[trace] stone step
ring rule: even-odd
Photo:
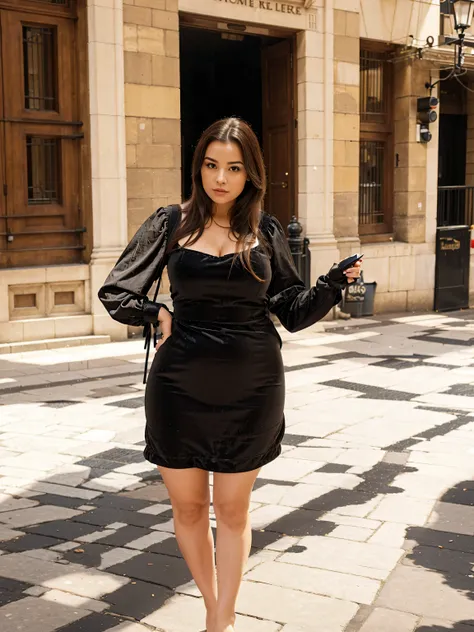
[[[86,335],[84,336],[69,337],[38,340],[33,340],[3,344],[0,344],[0,354],[18,353],[50,349],[73,347],[88,345],[96,345],[108,343],[112,340],[109,335]]]

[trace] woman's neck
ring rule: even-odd
[[[230,212],[233,204],[213,204],[213,217],[220,223],[230,223]]]

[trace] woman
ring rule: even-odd
[[[123,254],[98,295],[113,318],[127,324],[159,323],[163,335],[151,368],[145,394],[146,430],[145,458],[157,465],[171,498],[177,540],[206,605],[208,632],[230,632],[234,631],[236,600],[252,540],[248,512],[251,492],[260,468],[280,455],[284,426],[284,373],[281,354],[281,340],[269,316],[274,313],[289,331],[298,331],[322,319],[341,298],[341,289],[360,275],[359,264],[343,273],[337,265],[310,290],[306,290],[294,267],[283,231],[277,220],[261,211],[266,186],[265,169],[257,138],[247,124],[234,118],[217,122],[205,131],[196,149],[192,170],[193,190],[190,200],[183,205],[158,210],[143,224]],[[166,263],[171,283],[174,315],[163,305],[149,301],[146,295],[155,279],[160,277]],[[210,497],[209,474],[213,472],[213,503],[217,524],[216,557],[209,519]],[[180,224],[172,236],[167,231],[172,213],[180,213]]]

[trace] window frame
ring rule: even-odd
[[[363,120],[362,81],[360,85],[361,94],[360,103],[360,143],[375,141],[384,143],[383,188],[384,221],[379,223],[360,223],[361,174],[359,158],[359,204],[358,208],[359,226],[359,235],[366,237],[391,234],[393,229],[394,171],[394,162],[393,153],[394,149],[393,126],[393,69],[388,57],[394,48],[388,45],[361,39],[361,63],[363,51],[378,53],[387,57],[383,66],[383,93],[386,98],[386,113],[385,120],[381,123],[377,123]],[[362,63],[359,70],[362,77]]]

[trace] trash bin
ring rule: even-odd
[[[377,283],[373,282],[365,283],[362,271],[360,278],[347,286],[343,298],[343,302],[340,310],[353,316],[351,317],[358,318],[372,316],[374,312],[374,307],[375,295]]]

